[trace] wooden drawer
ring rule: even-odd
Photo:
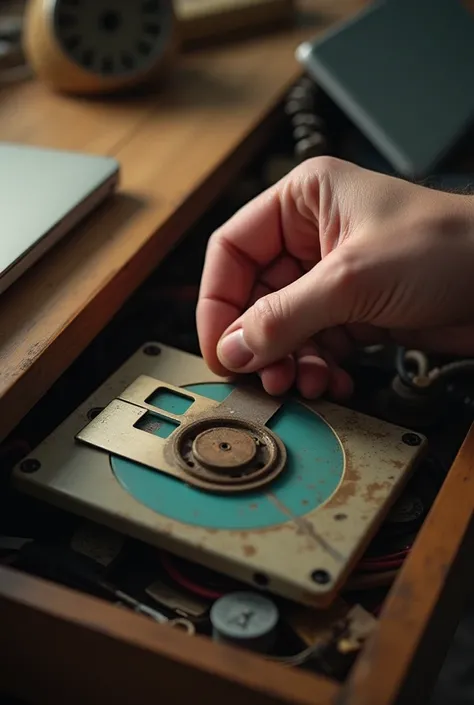
[[[0,668],[0,686],[3,691],[33,703],[71,703],[104,702],[145,704],[158,702],[183,703],[195,699],[213,705],[244,703],[248,705],[390,705],[394,703],[422,703],[432,687],[467,595],[472,590],[473,574],[469,567],[474,548],[473,517],[474,495],[474,434],[470,431],[406,562],[385,602],[376,631],[365,646],[347,682],[342,686],[327,679],[279,665],[238,649],[217,645],[203,637],[190,638],[184,634],[103,602],[5,568],[0,569],[0,650],[3,655]]]

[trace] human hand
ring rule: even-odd
[[[343,397],[351,392],[351,380],[341,365],[357,344],[370,344],[393,340],[405,345],[455,354],[474,354],[474,197],[434,191],[394,178],[370,172],[349,163],[326,157],[308,161],[247,205],[211,237],[205,263],[197,312],[198,331],[202,353],[210,368],[218,374],[259,372],[264,388],[271,394],[284,394],[295,382],[301,395],[311,399],[327,391],[335,397]]]

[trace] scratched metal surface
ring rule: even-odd
[[[167,515],[152,510],[149,497],[138,500],[128,492],[115,462],[111,461],[108,453],[76,443],[73,438],[88,424],[88,412],[91,408],[104,407],[123,392],[140,375],[144,374],[180,387],[205,383],[211,385],[222,381],[208,371],[202,359],[162,346],[158,357],[145,355],[141,349],[48,437],[30,456],[40,460],[41,468],[33,474],[23,474],[18,466],[13,473],[13,480],[18,489],[154,545],[169,549],[177,554],[252,584],[256,576],[266,575],[270,591],[302,603],[324,606],[331,602],[408,478],[414,461],[421,449],[402,443],[403,429],[323,401],[307,405],[318,415],[319,423],[326,423],[334,431],[344,459],[342,476],[333,493],[308,512],[294,510],[285,506],[285,493],[269,499],[281,510],[282,520],[261,528],[240,530],[188,523],[174,518],[166,508]],[[313,577],[315,571],[328,573],[329,580],[320,585]],[[194,490],[196,507],[209,496]],[[160,488],[149,493],[160,495]],[[263,491],[271,496],[272,488]]]

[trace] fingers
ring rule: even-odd
[[[223,333],[244,311],[259,273],[283,253],[287,253],[294,260],[305,264],[306,270],[321,259],[319,232],[319,215],[320,201],[327,210],[330,199],[322,185],[328,182],[328,174],[336,168],[323,159],[312,160],[298,167],[273,188],[262,194],[242,209],[211,237],[206,257],[197,311],[197,322],[201,351],[211,369],[218,374],[225,374],[225,366],[216,353],[216,346]]]
[[[260,371],[259,374],[262,384],[266,392],[274,396],[281,396],[287,393],[293,387],[295,376],[296,365],[293,356],[288,357],[273,364]]]
[[[277,258],[282,249],[282,237],[280,219],[280,205],[276,190],[264,194],[246,206],[213,235],[209,243],[203,273],[197,310],[197,325],[202,354],[213,371],[219,374],[225,374],[225,370],[216,355],[217,342],[226,328],[241,315],[246,306],[255,283],[259,270]]]
[[[286,357],[315,335],[326,329],[336,327],[347,322],[351,316],[354,299],[349,263],[351,259],[337,251],[331,253],[310,271],[288,286],[260,299],[232,324],[219,342],[217,350],[218,359],[225,368],[234,372],[254,372]]]
[[[301,348],[296,354],[297,362],[297,368],[296,385],[299,392],[305,399],[315,399],[323,395],[326,391],[329,385],[331,374],[330,368],[321,351],[316,345],[309,343]]]
[[[295,386],[298,393],[304,398],[310,400],[316,399],[327,393],[335,400],[342,400],[347,398],[352,394],[353,386],[351,378],[332,358],[328,352],[309,342],[295,354],[270,365],[259,372],[260,379],[266,392],[274,396],[280,396],[285,394]]]

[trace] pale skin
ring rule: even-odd
[[[357,346],[392,340],[420,349],[457,355],[474,355],[474,197],[434,191],[394,178],[370,172],[339,160],[325,157],[308,161],[247,205],[212,236],[207,251],[197,311],[197,324],[202,353],[211,370],[221,375],[258,372],[268,394],[281,395],[294,386],[305,398],[315,398],[326,392],[337,399],[351,394],[352,381],[342,366]]]

